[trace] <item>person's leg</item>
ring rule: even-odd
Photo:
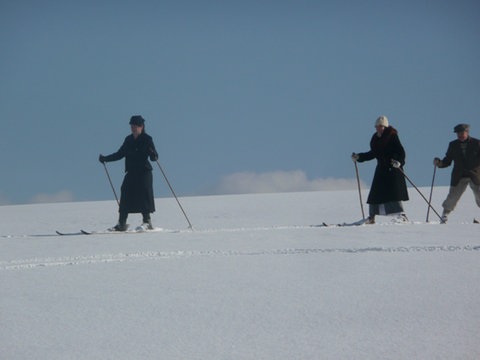
[[[147,229],[152,230],[153,228],[153,226],[151,220],[150,213],[142,213],[143,219],[143,224],[146,225]]]
[[[394,215],[404,213],[403,203],[400,201],[392,201],[384,204],[385,208],[386,215]]]
[[[121,187],[121,193],[119,207],[119,217],[118,224],[112,228],[116,231],[126,231],[128,227],[126,223],[128,216],[128,209],[126,205],[127,201],[128,201],[127,196],[130,180],[129,174],[127,173],[124,178]]]
[[[387,215],[391,215],[396,216],[391,220],[397,223],[406,223],[409,221],[408,218],[405,213],[402,201],[392,201],[384,204],[386,209]]]
[[[367,219],[365,220],[365,224],[375,224],[375,216],[379,214],[379,205],[377,204],[369,204],[369,215]]]
[[[125,231],[127,230],[127,226],[126,222],[128,217],[128,213],[126,212],[120,211],[119,213],[119,217],[118,224],[112,228],[114,229],[112,230],[119,231]]]
[[[477,185],[472,182],[474,181],[470,181],[470,186],[474,194],[476,203],[479,208],[480,206],[480,185]]]
[[[450,213],[454,210],[460,198],[465,191],[467,186],[470,181],[470,178],[462,178],[456,186],[450,186],[449,192],[446,199],[442,204],[443,209],[442,220],[444,222],[446,222]]]

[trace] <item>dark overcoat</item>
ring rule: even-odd
[[[360,153],[358,161],[361,162],[377,158],[377,164],[369,195],[367,201],[370,204],[380,204],[395,201],[404,201],[409,200],[405,177],[402,172],[392,166],[390,161],[395,160],[400,161],[402,170],[405,163],[405,151],[399,139],[397,130],[392,127],[387,127],[379,138],[376,132],[372,137],[370,143],[370,151],[365,153]]]
[[[121,188],[121,195],[119,212],[124,213],[153,213],[155,210],[153,187],[152,166],[148,160],[155,161],[158,157],[153,141],[152,137],[144,132],[135,139],[133,135],[127,136],[122,145],[118,151],[105,157],[105,162],[116,161],[125,158],[125,176]]]
[[[467,140],[465,156],[461,148],[461,143],[458,139],[451,142],[449,144],[446,155],[439,165],[440,168],[442,168],[450,166],[453,160],[454,166],[452,172],[450,186],[457,186],[462,177],[469,177],[476,185],[480,185],[480,140],[469,136]]]

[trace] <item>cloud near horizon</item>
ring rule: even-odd
[[[278,171],[261,173],[247,172],[240,172],[231,174],[223,177],[215,190],[215,194],[237,194],[260,193],[291,192],[313,191],[332,190],[346,190],[357,189],[357,183],[356,179],[333,178],[323,178],[309,179],[304,171],[298,170],[293,171]],[[366,184],[361,181],[361,187],[366,189]]]
[[[30,203],[51,203],[66,202],[70,202],[74,201],[74,196],[72,192],[65,190],[63,190],[53,194],[41,193],[34,196],[30,201]]]

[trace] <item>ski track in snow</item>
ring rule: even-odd
[[[158,251],[111,254],[82,256],[71,256],[51,258],[41,258],[23,259],[0,262],[0,270],[25,270],[44,267],[70,266],[77,265],[128,262],[151,260],[173,259],[197,257],[219,257],[242,256],[261,256],[284,255],[305,255],[331,253],[363,254],[368,253],[393,253],[446,252],[480,251],[480,245],[469,245],[463,246],[454,245],[450,246],[422,246],[400,247],[377,247],[355,248],[305,248],[307,249],[295,248],[249,251],[221,250],[197,251],[176,251],[164,252]]]
[[[42,234],[18,234],[0,235],[0,238],[8,239],[21,238],[49,237],[66,236],[78,236],[101,235],[110,235],[114,236],[123,235],[134,235],[158,233],[158,234],[167,233],[221,233],[230,233],[250,231],[293,230],[318,229],[345,228],[371,226],[362,224],[358,225],[354,223],[341,223],[337,224],[333,223],[329,224],[323,223],[308,225],[279,225],[269,226],[249,227],[227,228],[217,228],[191,229],[167,229],[159,228],[153,231],[147,231],[143,232],[137,231],[115,232],[101,231],[91,231],[91,234],[81,234],[80,231],[76,232],[71,232],[65,231],[63,235],[54,232]],[[375,227],[396,226],[406,225],[402,223],[389,222],[391,223],[381,223],[375,224]],[[438,222],[432,222],[428,223],[420,222],[410,222],[409,225],[421,225],[434,226],[441,224]],[[460,224],[470,224],[472,223],[467,222],[466,222]]]

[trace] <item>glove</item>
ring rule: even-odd
[[[359,155],[355,153],[352,153],[351,157],[352,161],[356,162],[357,160],[358,162],[359,156]]]
[[[391,164],[394,168],[398,168],[397,169],[401,167],[401,163],[399,161],[393,159],[391,160]]]
[[[438,167],[441,165],[441,159],[440,159],[437,157],[435,157],[433,161],[433,164]]]
[[[105,161],[106,157],[101,154],[99,156],[99,160],[102,164],[105,163],[106,159]]]
[[[157,161],[158,159],[158,154],[155,150],[154,148],[149,148],[149,157],[151,161]]]

